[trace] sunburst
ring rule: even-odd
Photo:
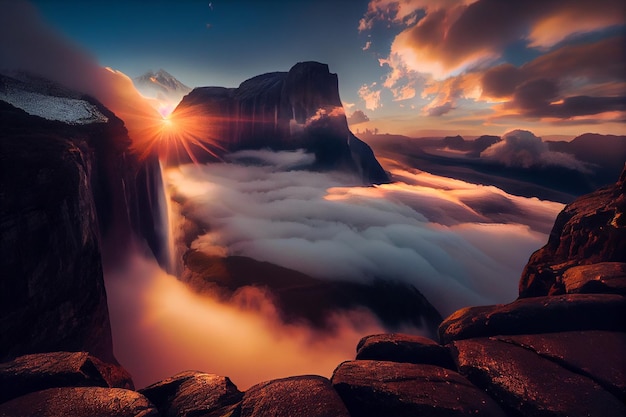
[[[174,165],[187,162],[197,163],[209,159],[220,160],[220,151],[225,150],[218,138],[212,134],[212,118],[201,112],[191,109],[178,109],[173,113],[168,115],[147,120],[144,128],[133,141],[133,146],[142,160],[155,152],[165,166]]]

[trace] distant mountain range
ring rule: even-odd
[[[565,154],[585,167],[584,171],[557,165],[510,166],[484,157],[484,152],[490,147],[501,142],[502,138],[495,136],[482,136],[474,140],[466,140],[460,135],[441,138],[414,138],[398,135],[383,134],[379,135],[366,134],[360,136],[368,142],[378,157],[388,161],[395,161],[404,166],[429,172],[436,175],[446,176],[480,184],[495,185],[510,193],[519,195],[569,203],[577,197],[614,182],[624,167],[626,160],[626,136],[605,135],[585,133],[568,142],[564,141],[545,141],[546,146],[544,150],[554,153]]]
[[[163,100],[173,100],[177,102],[181,100],[183,96],[189,93],[192,89],[181,82],[162,68],[156,72],[149,71],[142,75],[133,79],[133,82],[141,94],[147,97]]]

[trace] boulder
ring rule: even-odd
[[[304,376],[297,376],[260,383],[247,390],[241,404],[240,417],[259,417],[263,416],[284,417],[298,416],[317,417],[351,417],[340,397],[331,385],[329,379],[319,376],[308,375]]]
[[[3,388],[0,392],[0,403],[28,393],[54,387],[68,387],[89,386],[126,388],[133,389],[133,384],[130,376],[126,370],[118,365],[104,363],[86,352],[54,352],[50,353],[34,354],[21,356],[10,362],[0,364],[0,384]]]
[[[456,370],[456,367],[447,348],[426,337],[404,334],[394,333],[396,334],[380,334],[367,336],[361,339],[357,346],[356,360],[372,360],[434,365]]]
[[[568,294],[564,295],[519,299],[509,304],[488,306],[470,307],[458,310],[443,321],[439,328],[439,337],[443,345],[455,340],[498,335],[527,334],[544,333],[562,331],[589,330],[626,331],[626,299],[620,295],[604,294]]]
[[[186,371],[172,377],[149,386],[138,391],[155,404],[162,416],[192,417],[193,416],[224,415],[233,410],[241,399],[243,395],[231,381],[226,377],[194,371]]]
[[[574,332],[563,332],[532,335],[498,336],[493,338],[531,351],[578,374],[586,376],[619,398],[626,399],[626,360],[623,354],[626,350],[626,333],[618,332],[594,331],[578,331]]]
[[[28,394],[14,399],[0,405],[0,416],[23,417],[57,417],[61,416],[82,417],[158,417],[159,413],[146,397],[134,391],[117,388],[84,387],[53,388]]]
[[[398,417],[422,415],[437,416],[501,416],[505,415],[498,405],[481,390],[474,386],[464,377],[453,371],[436,366],[380,361],[359,360],[342,363],[334,372],[332,379],[333,385],[348,408],[352,417],[366,417],[393,416]]]
[[[460,372],[477,386],[485,390],[502,405],[509,415],[530,416],[587,416],[626,416],[626,407],[623,402],[586,375],[582,375],[540,355],[534,351],[496,338],[482,338],[454,341],[453,346]]]
[[[566,293],[613,293],[626,295],[626,263],[620,262],[603,262],[594,264],[572,267],[564,271],[561,277],[561,281]]]

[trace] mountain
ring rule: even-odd
[[[614,181],[615,176],[621,171],[626,160],[626,136],[606,135],[591,133],[585,133],[575,138],[569,142],[547,142],[550,150],[564,153],[572,155],[578,160],[587,163],[592,173],[592,183],[595,188],[610,184]]]
[[[566,203],[570,203],[577,197],[591,192],[597,188],[611,184],[621,171],[626,160],[626,136],[603,135],[586,133],[569,142],[544,142],[545,147],[541,148],[541,153],[548,160],[568,159],[584,169],[575,169],[566,165],[546,164],[539,163],[527,167],[507,165],[501,161],[485,158],[481,153],[491,146],[503,142],[499,136],[483,135],[474,140],[466,140],[460,136],[453,136],[442,138],[412,138],[395,135],[366,135],[365,139],[370,143],[378,156],[390,161],[400,162],[404,166],[425,171],[437,175],[459,179],[477,184],[494,185],[509,193],[529,197],[536,197]],[[523,155],[524,151],[520,149],[519,153]]]
[[[178,102],[187,94],[192,90],[163,69],[160,69],[156,72],[149,71],[144,74],[133,79],[134,85],[141,94],[147,97]]]
[[[209,120],[213,136],[217,139],[222,152],[230,152],[245,149],[269,148],[275,150],[288,150],[303,148],[315,155],[314,170],[342,170],[355,173],[367,184],[388,182],[389,178],[376,159],[370,147],[351,133],[339,96],[337,75],[330,73],[327,65],[316,62],[302,62],[295,65],[287,72],[276,72],[259,75],[241,83],[238,88],[208,87],[196,88],[183,99],[172,114],[173,120],[185,118],[189,113]],[[196,156],[201,160],[214,161],[215,157],[198,148]]]

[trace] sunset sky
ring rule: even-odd
[[[211,85],[234,87],[247,78],[270,71],[287,71],[295,62],[313,60],[326,63],[339,77],[340,93],[348,114],[361,109],[371,121],[352,125],[353,130],[377,127],[380,131],[418,136],[437,134],[501,134],[513,128],[529,129],[539,136],[564,135],[571,137],[586,132],[625,134],[626,111],[626,7],[622,0],[534,0],[516,1],[484,0],[328,1],[128,1],[62,1],[38,0],[33,2],[46,22],[94,56],[101,65],[112,67],[134,77],[148,70],[163,68],[191,87]]]

